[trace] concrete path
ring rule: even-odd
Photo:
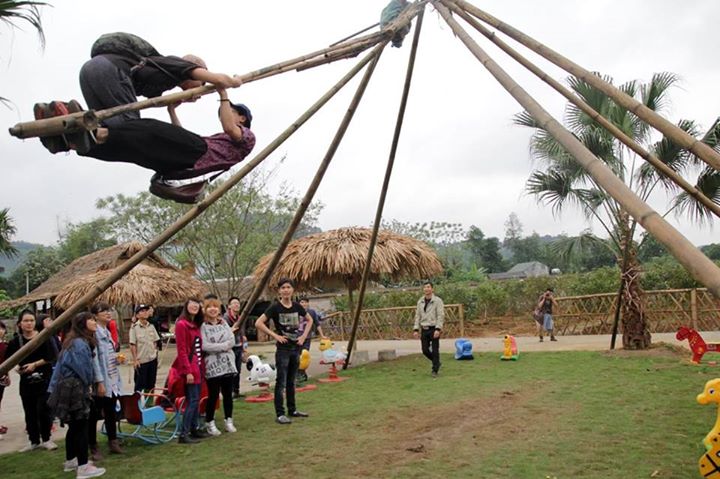
[[[0,424],[6,425],[9,431],[0,442],[0,454],[17,451],[27,443],[27,437],[24,431],[24,417],[18,390],[18,375],[12,372],[12,385],[6,389],[0,413]],[[517,337],[518,348],[520,352],[555,351],[600,351],[609,349],[610,335],[595,335],[593,336],[569,336],[559,337],[557,342],[551,342],[547,339],[541,344],[536,337]],[[419,340],[383,340],[381,341],[359,341],[357,351],[367,351],[370,361],[377,361],[378,350],[395,350],[398,356],[421,353]],[[486,338],[471,338],[474,352],[503,352],[502,337],[488,337]],[[172,346],[161,352],[161,363],[158,374],[158,387],[163,385],[170,365],[175,356],[175,348]],[[327,372],[327,367],[319,364],[320,356],[317,342],[314,342],[311,349],[312,363],[308,372],[310,376],[317,376]],[[250,354],[264,355],[269,362],[274,362],[274,344],[250,344]],[[663,342],[687,347],[687,341],[681,343],[675,339],[674,333],[653,334],[653,343]],[[122,378],[127,391],[132,390],[131,368],[122,364],[121,369]],[[454,339],[441,339],[441,353],[454,353]],[[702,332],[704,339],[709,342],[720,342],[720,332]],[[243,382],[240,390],[247,392],[253,389],[247,382],[247,370],[242,373]],[[53,439],[58,440],[64,438],[65,429],[58,426],[53,434]],[[348,347],[346,342],[339,341],[334,346],[343,352]],[[618,337],[618,348],[622,347]],[[123,351],[129,358],[129,351]]]

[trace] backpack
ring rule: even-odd
[[[91,58],[104,54],[117,54],[137,59],[153,56],[161,56],[159,52],[147,41],[133,34],[122,32],[116,32],[101,35],[94,43],[91,48]]]

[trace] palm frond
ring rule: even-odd
[[[689,216],[692,220],[701,225],[708,225],[712,224],[714,216],[713,212],[686,192],[682,192],[674,199],[674,205],[677,216],[685,215]],[[708,166],[701,174],[695,187],[713,202],[720,205],[720,172]]]
[[[591,251],[594,246],[600,245],[609,249],[614,254],[612,247],[608,241],[596,236],[589,231],[583,231],[580,235],[572,237],[563,237],[550,243],[549,246],[552,252],[556,255],[563,261],[569,263],[580,257],[587,251]]]
[[[674,171],[678,173],[685,171],[689,167],[694,165],[691,159],[693,156],[690,152],[677,144],[667,137],[664,137],[652,146],[651,151],[659,160]],[[638,178],[641,184],[648,185],[658,180],[662,183],[665,188],[669,190],[677,190],[677,185],[665,175],[656,169],[650,163],[644,163],[638,171]],[[678,127],[693,136],[699,136],[699,129],[696,123],[691,120],[679,120]]]
[[[643,84],[641,88],[642,101],[645,106],[658,113],[663,112],[669,104],[668,94],[670,88],[680,81],[680,77],[674,73],[668,72],[662,72],[654,74],[651,80],[647,84]]]
[[[43,49],[46,43],[45,34],[42,24],[39,7],[50,5],[45,2],[25,0],[27,1],[0,0],[0,21],[4,22],[12,27],[19,28],[15,22],[22,21],[29,23],[37,32]]]
[[[558,216],[566,204],[570,203],[578,206],[582,206],[584,201],[583,190],[573,188],[574,178],[561,171],[551,169],[547,171],[534,171],[526,183],[526,191],[535,196],[541,201],[550,206],[554,215]]]
[[[523,126],[535,129],[544,129],[531,114],[526,111],[524,111],[513,116],[513,123],[519,126]]]
[[[16,228],[12,219],[9,214],[9,208],[0,209],[0,255],[10,258],[17,256],[18,250],[12,245],[11,240],[12,236],[16,233]]]

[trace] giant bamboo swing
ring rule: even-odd
[[[353,319],[347,356],[351,358],[368,276],[401,131],[419,42],[424,8],[428,2],[434,6],[458,38],[519,104],[575,158],[607,193],[617,201],[685,267],[694,278],[706,286],[716,297],[720,299],[720,269],[632,191],[601,161],[545,110],[492,59],[458,23],[458,16],[577,106],[637,154],[719,217],[720,207],[679,175],[637,144],[567,89],[507,44],[483,23],[506,35],[599,90],[683,148],[690,151],[713,168],[720,169],[720,154],[597,76],[532,38],[464,0],[417,0],[384,30],[356,38],[363,30],[323,49],[242,75],[243,82],[250,82],[293,70],[299,71],[356,56],[372,48],[344,77],[273,141],[218,188],[193,207],[107,278],[69,307],[53,323],[0,365],[1,377],[103,292],[207,209],[263,161],[304,124],[362,69],[367,66],[364,76],[322,161],[265,274],[257,283],[242,313],[245,320],[267,283],[310,204],[362,98],[383,50],[396,31],[417,19],[399,111],[374,223],[373,232]],[[93,111],[19,124],[9,129],[11,135],[21,138],[54,135],[95,128],[102,120],[127,111],[163,106],[214,91],[212,84],[195,89],[154,98],[97,112]]]

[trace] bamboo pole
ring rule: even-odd
[[[601,78],[529,36],[464,0],[443,0],[454,3],[474,16],[497,29],[576,77],[581,79],[606,94],[620,105],[661,132],[675,143],[693,153],[715,169],[720,171],[720,154],[711,148],[644,105]]]
[[[698,330],[698,313],[697,294],[697,290],[693,288],[690,292],[691,310],[691,314],[692,328]]]
[[[460,332],[460,336],[463,337],[465,336],[465,331],[464,327],[465,319],[464,308],[464,304],[461,303],[459,306],[459,316]],[[453,305],[449,305],[447,306],[451,306]]]
[[[348,36],[347,36],[340,40],[331,44],[330,47],[332,47],[342,43],[359,35],[373,28],[377,27],[380,23],[378,22],[365,28]]]
[[[491,31],[456,5],[447,1],[446,5],[455,13],[459,15],[472,26],[510,56],[562,95],[638,155],[674,182],[690,195],[709,209],[718,217],[720,217],[720,206],[702,193],[698,188],[692,185],[676,172],[654,155],[645,149],[570,90],[546,73],[499,38]]]
[[[372,232],[359,290],[357,305],[353,312],[353,320],[347,353],[347,359],[343,365],[343,370],[347,369],[351,360],[356,338],[357,329],[364,301],[367,283],[371,270],[371,266],[386,199],[402,128],[412,79],[424,14],[424,10],[421,10],[418,15],[411,50],[409,57],[405,80],[389,157],[374,220]]]
[[[305,123],[363,68],[374,56],[370,54],[349,71],[346,75],[279,136],[256,156],[205,199],[193,207],[141,250],[116,269],[114,273],[101,282],[72,305],[55,320],[50,327],[45,329],[0,365],[0,376],[5,374],[22,359],[38,347],[53,334],[62,328],[74,315],[82,310],[93,300],[181,230],[238,183]]]
[[[286,230],[282,240],[274,254],[272,260],[255,286],[242,311],[240,317],[241,325],[246,321],[262,291],[266,288],[270,279],[281,259],[285,251],[313,198],[347,130],[361,100],[378,62],[383,49],[387,45],[387,40],[377,46],[368,56],[371,60],[362,79],[325,156],[320,164],[316,173],[303,198],[290,224]]]
[[[48,136],[69,133],[84,129],[91,130],[97,128],[102,120],[130,111],[137,111],[149,108],[165,106],[195,97],[206,95],[217,90],[213,84],[118,106],[97,112],[90,111],[40,120],[19,123],[9,129],[11,135],[22,139],[41,136]],[[244,84],[293,70],[299,70],[333,62],[350,56],[354,56],[366,49],[389,40],[396,31],[411,21],[428,0],[420,0],[407,9],[386,28],[381,31],[358,38],[347,43],[326,48],[247,73],[240,76]]]
[[[614,174],[605,163],[597,158],[576,138],[548,113],[501,68],[493,61],[454,19],[442,2],[434,1],[433,3],[454,32],[494,77],[538,123],[560,143],[588,172],[603,189],[618,202],[642,226],[667,248],[673,255],[689,272],[694,278],[708,287],[716,297],[720,297],[720,269],[684,237],[661,216],[644,202],[618,178]]]
[[[90,111],[29,122],[19,123],[9,129],[10,134],[19,138],[27,138],[73,132],[83,128],[88,129],[97,128],[101,121],[111,117],[125,112],[165,106],[214,92],[216,89],[214,85],[209,84],[204,86],[152,98],[99,111]],[[300,69],[309,64],[313,66],[330,63],[345,57],[335,57],[352,50],[357,55],[361,51],[381,41],[383,37],[376,33],[367,38],[358,39],[351,44],[341,46],[333,49],[328,48],[282,62],[245,74],[240,77],[243,83],[247,83],[290,71]]]

